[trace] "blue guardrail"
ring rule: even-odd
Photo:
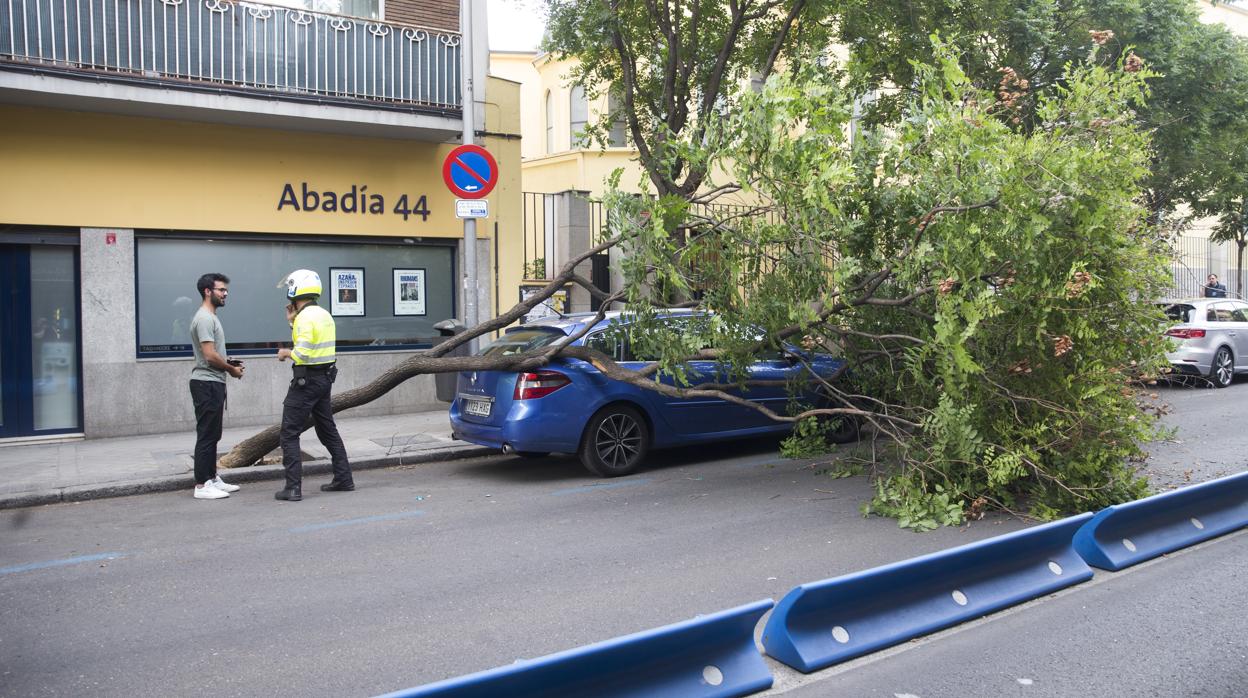
[[[773,600],[768,599],[721,612],[555,654],[386,695],[382,698],[513,698],[593,696],[597,698],[724,698],[749,695],[772,687],[773,677],[754,643],[754,631],[763,614],[774,606]]]
[[[1090,579],[1093,573],[1072,547],[1073,533],[1093,516],[1089,513],[948,550],[860,572],[796,587],[780,601],[763,631],[763,643],[768,655],[802,672],[812,672]]]
[[[1074,535],[1074,547],[1089,564],[1099,568],[1115,571],[1181,548],[1248,526],[1248,471],[1124,504],[1111,506],[1099,512]]]

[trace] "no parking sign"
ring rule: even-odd
[[[488,151],[478,145],[467,144],[456,147],[448,155],[443,166],[443,178],[450,191],[458,197],[466,199],[478,199],[487,196],[497,183],[499,174],[497,163]]]

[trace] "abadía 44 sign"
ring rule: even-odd
[[[385,195],[368,191],[368,185],[351,185],[350,189],[339,192],[310,188],[307,182],[301,182],[301,188],[297,190],[291,183],[285,184],[277,206],[278,212],[288,208],[298,211],[354,214],[363,215],[383,215],[390,213],[402,216],[405,221],[411,216],[421,216],[421,221],[425,222],[430,214],[425,193],[410,198],[405,192],[395,200],[392,208],[388,208]]]

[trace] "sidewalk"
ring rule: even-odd
[[[194,484],[192,454],[195,438],[193,429],[186,432],[25,445],[0,446],[0,509],[185,489],[189,495]],[[338,415],[336,419],[354,470],[454,459],[489,454],[494,450],[452,440],[446,407],[433,411],[384,416],[356,417]],[[301,439],[305,479],[331,472],[328,456],[310,428]],[[283,479],[281,463],[220,471],[226,481],[241,483]],[[226,428],[218,450],[223,455],[239,442],[264,429],[264,425]]]

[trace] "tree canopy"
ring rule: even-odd
[[[712,347],[746,388],[745,365],[761,350],[791,342],[844,355],[851,362],[852,388],[827,385],[833,410],[796,409],[777,418],[802,419],[816,413],[864,414],[894,446],[878,464],[877,495],[867,508],[920,528],[959,521],[986,508],[1025,510],[1043,519],[1139,496],[1145,486],[1131,465],[1156,427],[1143,382],[1163,368],[1164,345],[1153,300],[1164,285],[1167,247],[1151,220],[1197,192],[1204,165],[1177,144],[1229,124],[1207,105],[1232,77],[1203,68],[1199,47],[1236,45],[1223,29],[1206,31],[1179,0],[1124,0],[1108,3],[913,2],[909,3],[706,3],[553,1],[549,49],[578,60],[574,81],[603,80],[652,117],[631,122],[634,141],[662,147],[641,153],[640,162],[654,185],[653,196],[607,195],[624,242],[629,309],[640,314],[675,299],[690,299],[719,318],[690,335],[652,338],[672,373],[697,347]],[[741,28],[694,43],[697,8],[743,18]],[[721,191],[741,189],[757,204],[730,212],[702,205]],[[733,60],[706,63],[707,72],[679,68],[699,51],[718,58],[728,45],[743,47]],[[843,67],[830,58],[829,35],[849,48]],[[685,121],[665,120],[682,93],[689,96]],[[854,117],[874,95],[863,132]],[[761,336],[742,336],[742,326],[761,328]],[[767,35],[776,51],[748,39]]]

